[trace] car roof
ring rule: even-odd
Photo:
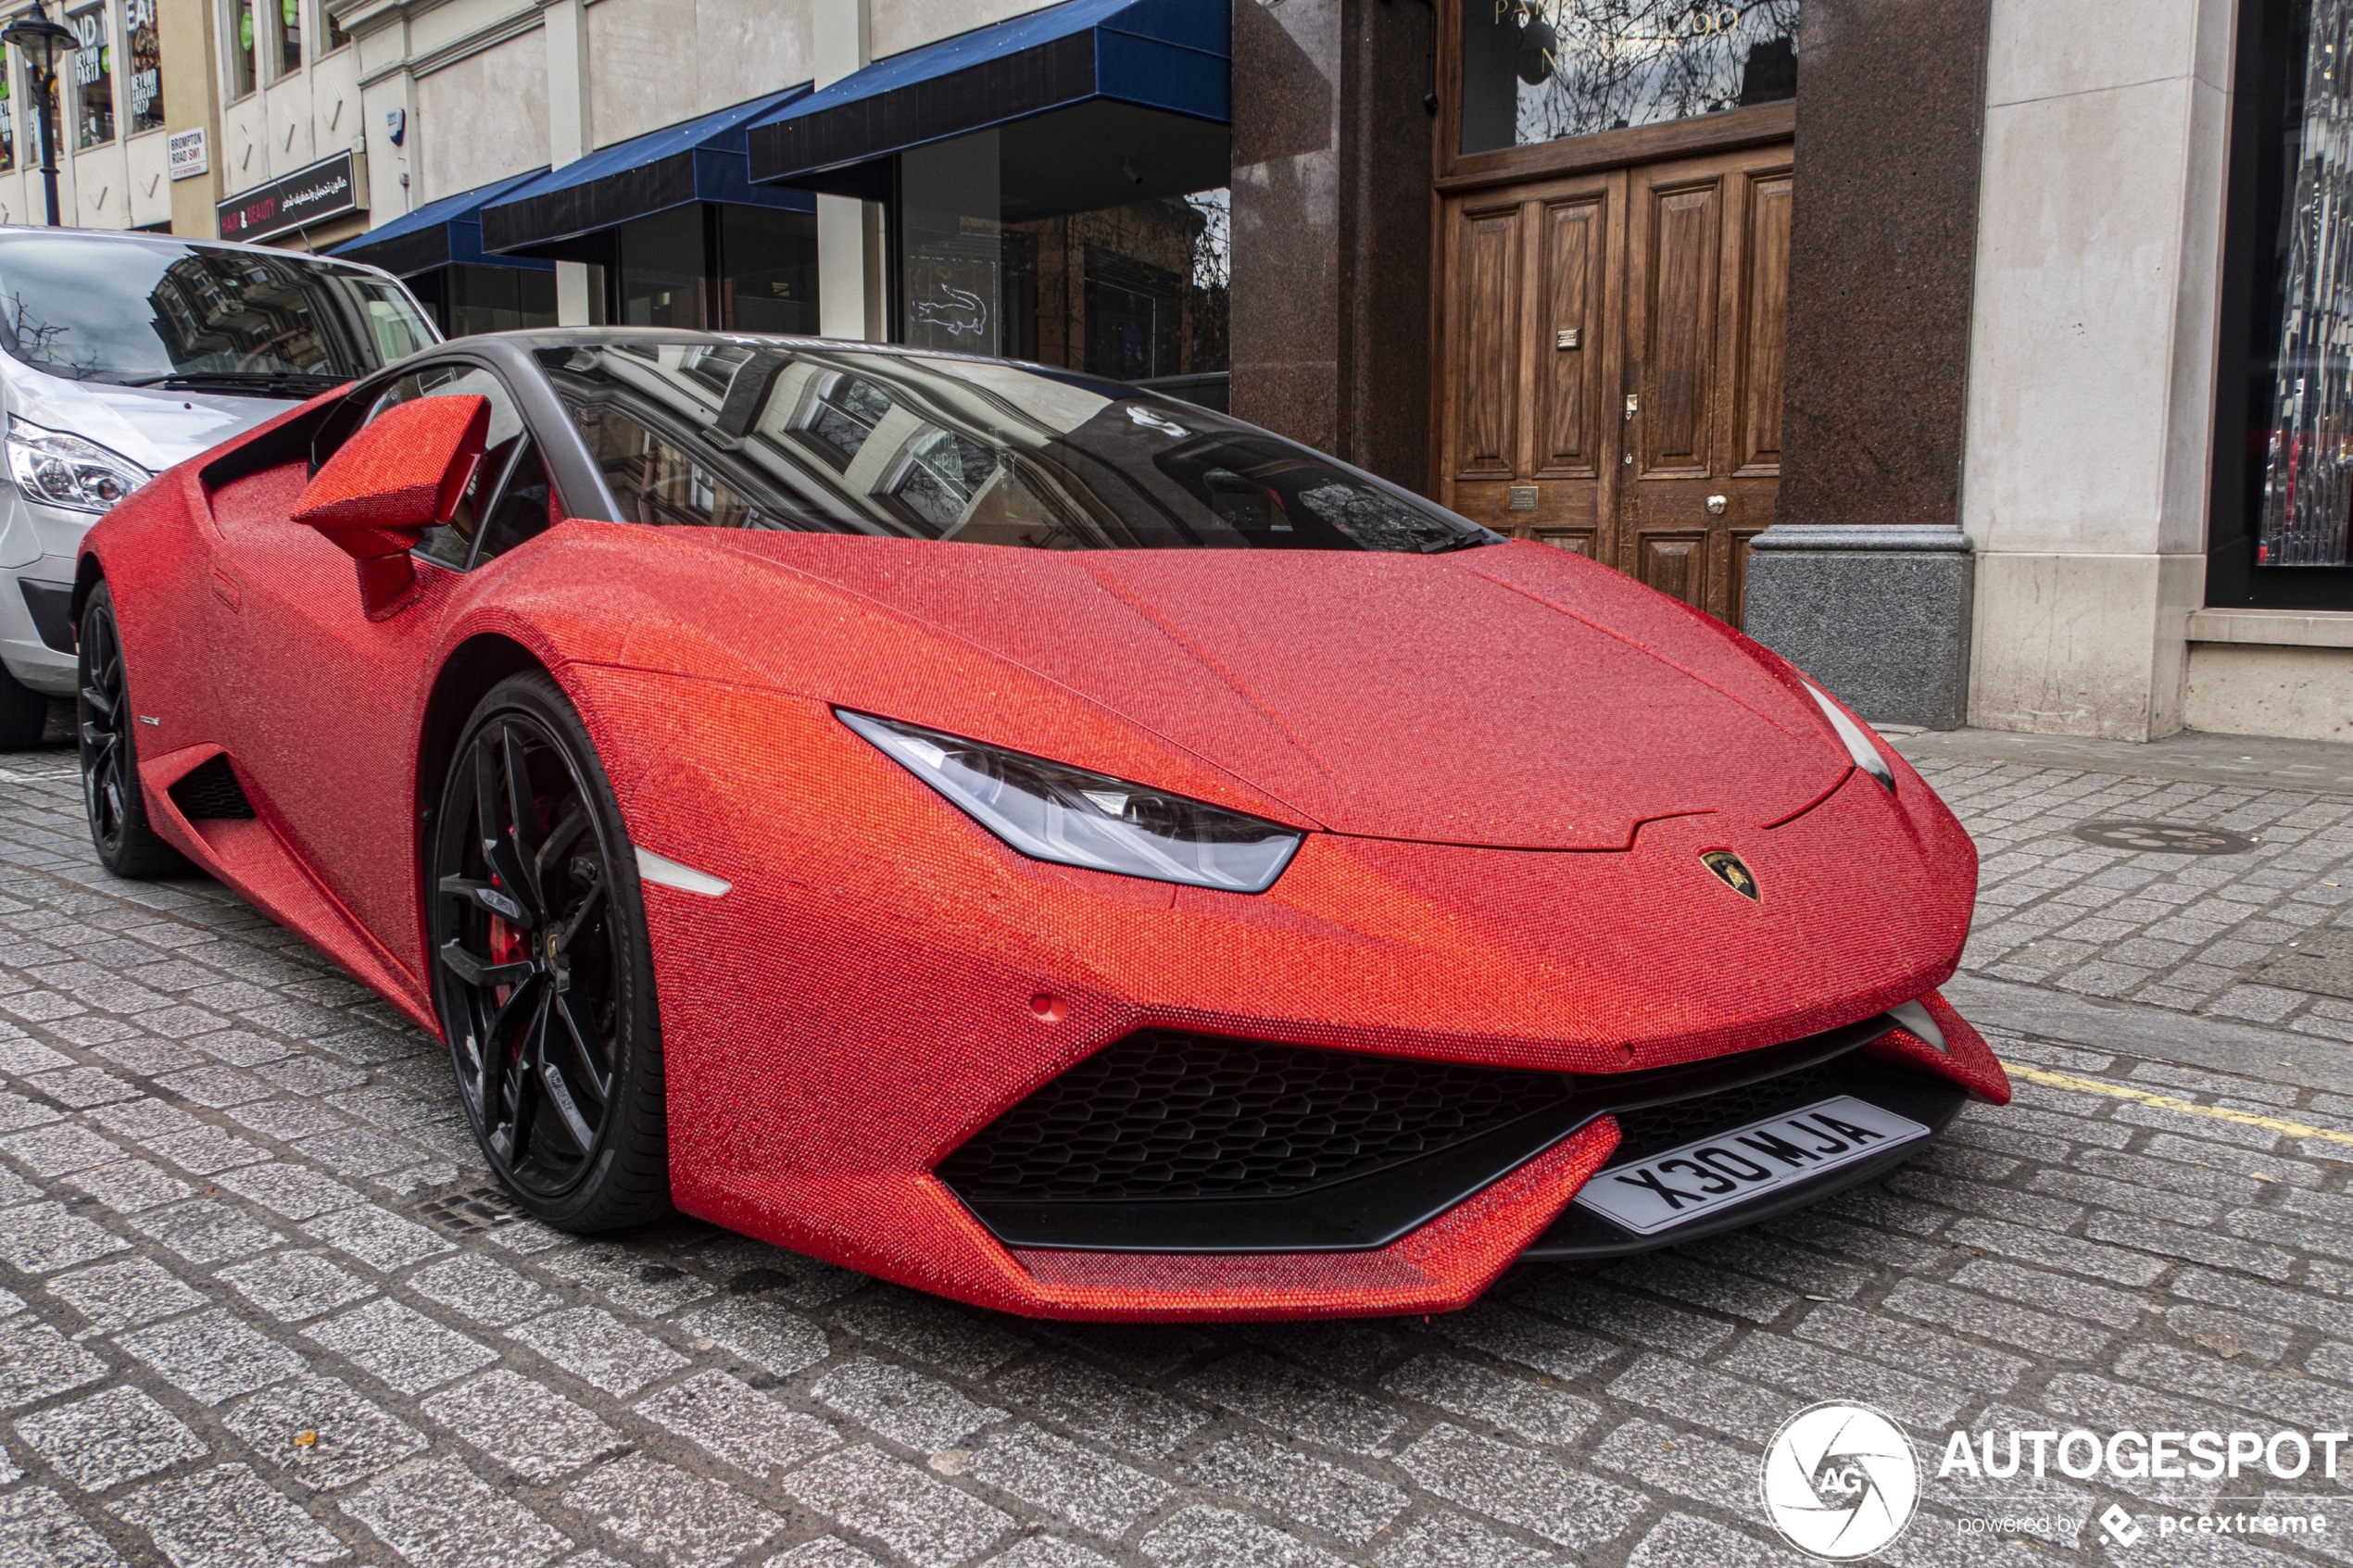
[[[146,231],[67,226],[0,223],[0,245],[36,238],[87,240],[93,242],[132,243],[157,247],[198,248],[249,253],[282,259],[296,259],[389,277],[394,275],[368,264],[310,252],[194,235],[186,236]]]

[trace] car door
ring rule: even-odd
[[[321,884],[388,947],[395,960],[421,979],[422,960],[415,918],[413,797],[419,721],[450,598],[481,558],[484,522],[497,522],[498,548],[545,525],[552,512],[544,468],[510,391],[492,369],[471,360],[428,363],[355,394],[355,405],[323,428],[354,431],[392,407],[423,396],[479,395],[492,404],[488,446],[450,524],[430,531],[412,554],[422,593],[385,620],[370,621],[363,608],[351,559],[329,539],[288,517],[300,483],[286,483],[271,504],[219,519],[222,564],[234,584],[217,654],[224,670],[250,671],[249,682],[224,675],[224,721],[231,749],[279,832]]]

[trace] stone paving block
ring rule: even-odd
[[[101,1379],[107,1373],[107,1363],[37,1318],[21,1313],[0,1324],[0,1410],[14,1410]]]
[[[41,1198],[45,1195],[45,1189],[35,1185],[4,1167],[0,1167],[0,1207],[9,1207]]]
[[[644,1399],[635,1407],[640,1414],[698,1445],[711,1455],[758,1476],[790,1468],[840,1443],[840,1437],[829,1424],[794,1410],[725,1373],[712,1370],[684,1380]]]
[[[2348,1407],[2346,1390],[2269,1368],[2238,1365],[2163,1344],[2145,1344],[2128,1347],[2114,1365],[2118,1375],[2170,1391],[2256,1412],[2286,1425],[2316,1431],[2343,1426]]]
[[[1432,1405],[1466,1420],[1506,1430],[1539,1444],[1571,1445],[1601,1417],[1600,1408],[1588,1399],[1453,1357],[1434,1354],[1419,1356],[1390,1373],[1381,1383],[1388,1391]]]
[[[1379,1452],[1404,1423],[1401,1414],[1366,1397],[1255,1352],[1245,1352],[1217,1362],[1177,1383],[1178,1390],[1204,1403],[1233,1410],[1268,1426],[1312,1442],[1357,1453]]]
[[[128,1243],[90,1220],[69,1213],[62,1202],[43,1202],[0,1210],[0,1261],[29,1274],[46,1274],[126,1249]]]
[[[2088,1275],[2121,1285],[2149,1286],[2164,1272],[2164,1261],[2145,1254],[1996,1221],[1967,1218],[1955,1222],[1949,1236],[1959,1245],[2027,1263]]]
[[[622,1446],[621,1435],[596,1415],[545,1386],[503,1367],[423,1400],[422,1410],[517,1474],[535,1483],[547,1483]]]
[[[65,1185],[90,1194],[117,1214],[135,1214],[194,1196],[195,1188],[142,1160],[125,1160],[82,1171],[63,1178]]]
[[[571,1546],[566,1537],[517,1500],[502,1495],[452,1457],[419,1460],[344,1499],[341,1507],[416,1568],[542,1568]]]
[[[205,1198],[134,1216],[131,1223],[133,1229],[159,1242],[195,1264],[209,1265],[252,1255],[279,1243],[284,1238],[242,1211]]]
[[[824,1360],[832,1350],[825,1334],[812,1323],[776,1302],[757,1298],[738,1298],[704,1308],[677,1320],[680,1330],[724,1348],[749,1364],[777,1377],[787,1377]]]
[[[1452,1512],[1423,1512],[1396,1528],[1395,1538],[1377,1549],[1372,1559],[1375,1568],[1550,1568],[1563,1561],[1552,1553],[1509,1538]]]
[[[1909,1279],[1899,1282],[1881,1301],[1884,1309],[1924,1322],[2001,1343],[2035,1347],[2038,1351],[2079,1361],[2095,1357],[2112,1342],[2114,1336],[2075,1321],[1926,1281]]]
[[[1615,1398],[1667,1414],[1674,1419],[1762,1445],[1783,1422],[1804,1406],[1804,1399],[1666,1355],[1647,1352],[1606,1386]]]
[[[2279,1283],[2295,1273],[2296,1258],[2280,1248],[2135,1216],[2095,1211],[2084,1227],[2087,1237],[2133,1248],[2154,1254],[2159,1261],[2186,1261],[2249,1273]],[[2240,1228],[2259,1234],[2282,1223],[2279,1216],[2269,1217]],[[2309,1248],[2313,1237],[2297,1236],[2291,1239]]]
[[[2035,1173],[2031,1184],[2036,1191],[2057,1195],[2117,1213],[2161,1219],[2182,1224],[2210,1227],[2222,1210],[2212,1200],[2068,1170],[2045,1170]]]
[[[191,1174],[212,1175],[243,1165],[257,1164],[271,1158],[267,1150],[215,1126],[202,1125],[186,1131],[166,1135],[148,1140],[146,1148]]]
[[[60,1474],[86,1491],[97,1492],[208,1454],[208,1447],[188,1427],[143,1391],[120,1385],[89,1397],[48,1408],[18,1420],[15,1427],[27,1445]]]
[[[2175,1333],[2228,1360],[2245,1356],[2266,1361],[2276,1361],[2287,1353],[2294,1337],[2286,1329],[2250,1315],[2184,1303],[2169,1309],[2165,1315],[2167,1325]]]
[[[180,1568],[283,1568],[293,1563],[321,1564],[349,1557],[349,1549],[302,1510],[241,1463],[226,1463],[190,1476],[154,1483],[108,1506],[122,1520],[145,1530]]]
[[[538,1261],[548,1272],[584,1286],[623,1311],[645,1317],[661,1317],[714,1293],[711,1285],[672,1265],[647,1261],[640,1249],[611,1243],[595,1243],[546,1255]]]
[[[895,1289],[868,1295],[842,1308],[835,1320],[849,1331],[954,1375],[980,1380],[1030,1347],[1024,1339],[965,1311],[937,1299]]]
[[[271,1099],[242,1105],[230,1111],[231,1119],[250,1130],[284,1143],[351,1126],[346,1119],[318,1105],[300,1100]]]
[[[215,1178],[216,1186],[253,1200],[289,1221],[303,1222],[333,1210],[354,1207],[365,1201],[362,1194],[306,1166],[291,1161],[274,1160],[223,1172]]]
[[[31,1486],[0,1496],[0,1568],[123,1568],[123,1558],[76,1515],[71,1506],[48,1487]]]
[[[508,1329],[508,1336],[531,1348],[573,1375],[620,1398],[628,1398],[654,1381],[687,1364],[687,1359],[663,1344],[627,1326],[600,1308],[578,1307],[551,1312]]]
[[[34,1176],[49,1177],[121,1160],[125,1152],[120,1147],[71,1122],[51,1124],[0,1138],[0,1149]]]
[[[308,1363],[296,1352],[216,1309],[118,1336],[117,1344],[204,1405],[215,1405],[304,1372]]]
[[[1107,1538],[1119,1537],[1144,1517],[1167,1506],[1177,1495],[1175,1487],[1127,1464],[1025,1423],[992,1437],[970,1455],[958,1473],[1009,1494],[1079,1528]]]
[[[1344,1561],[1236,1511],[1199,1505],[1184,1509],[1147,1535],[1140,1543],[1141,1551],[1153,1562],[1168,1568],[1229,1568],[1245,1563],[1253,1568],[1347,1568]]]
[[[346,1177],[367,1177],[417,1163],[426,1157],[409,1144],[377,1135],[354,1126],[321,1134],[296,1140],[293,1146],[298,1153]]]
[[[547,1310],[551,1298],[539,1284],[478,1253],[464,1253],[418,1271],[406,1282],[410,1292],[493,1327],[509,1325]]]
[[[84,1113],[83,1120],[125,1137],[145,1140],[199,1129],[206,1124],[183,1110],[157,1099],[144,1098],[97,1107]]]
[[[1566,1380],[1577,1380],[1621,1352],[1621,1347],[1613,1341],[1491,1301],[1480,1301],[1465,1310],[1435,1319],[1430,1326],[1438,1333],[1463,1345]]]
[[[273,1086],[238,1069],[216,1062],[156,1078],[156,1085],[183,1101],[217,1110],[269,1098],[274,1091]]]
[[[375,1294],[374,1287],[338,1268],[316,1253],[289,1250],[218,1270],[216,1277],[227,1283],[256,1306],[281,1323],[297,1323]]]
[[[2021,1358],[1972,1346],[1944,1335],[1926,1333],[1842,1304],[1827,1303],[1813,1307],[1794,1329],[1798,1336],[1856,1354],[1871,1356],[1888,1365],[1962,1386],[1991,1393],[2007,1392],[2031,1364]]]
[[[1605,1277],[1620,1287],[1652,1292],[1689,1304],[1762,1324],[1773,1323],[1799,1302],[1801,1295],[1742,1274],[1708,1267],[1694,1259],[1670,1251],[1650,1255],[1609,1270]]]
[[[383,1272],[389,1273],[456,1249],[455,1244],[429,1229],[376,1206],[366,1203],[325,1213],[305,1223],[304,1230],[308,1235]]]
[[[1652,1491],[1682,1497],[1765,1525],[1758,1496],[1759,1461],[1756,1456],[1715,1440],[1692,1435],[1639,1417],[1611,1431],[1593,1451],[1593,1463],[1626,1474]]]
[[[784,1528],[784,1519],[720,1482],[696,1476],[642,1454],[633,1454],[606,1464],[574,1485],[564,1495],[565,1505],[592,1517],[619,1540],[672,1568],[720,1568]]]
[[[835,1537],[827,1536],[799,1545],[768,1559],[764,1568],[884,1568],[880,1561]],[[1043,1537],[1026,1539],[1011,1551],[991,1560],[986,1568],[1096,1568],[1097,1564],[1111,1568],[1102,1559],[1071,1547],[1081,1555],[1068,1558],[1053,1556],[1054,1549],[1069,1545]],[[1030,1555],[1017,1560],[1013,1554],[1029,1548]]]
[[[307,1375],[270,1387],[232,1408],[222,1423],[256,1454],[314,1487],[332,1490],[368,1479],[427,1448],[427,1437],[369,1400],[338,1378]]]
[[[1588,1278],[1554,1271],[1513,1298],[1515,1305],[1543,1311],[1583,1330],[1599,1330],[1643,1346],[1700,1356],[1730,1338],[1735,1330],[1728,1323],[1607,1288]]]
[[[1257,1434],[1245,1434],[1221,1441],[1183,1466],[1180,1474],[1197,1485],[1239,1498],[1345,1540],[1360,1544],[1372,1538],[1409,1504],[1408,1495],[1388,1483],[1295,1449]]]
[[[220,1061],[235,1067],[250,1067],[288,1057],[288,1047],[281,1043],[242,1029],[215,1029],[208,1032],[182,1035],[184,1043]]]
[[[1398,1455],[1398,1464],[1422,1486],[1459,1505],[1524,1529],[1572,1550],[1584,1550],[1623,1534],[1648,1504],[1642,1494],[1569,1469],[1544,1455],[1478,1436],[1441,1421]]]
[[[1206,1415],[1173,1399],[1066,1357],[1049,1355],[1020,1362],[999,1375],[996,1386],[1000,1395],[1038,1415],[1085,1436],[1144,1458],[1164,1458],[1209,1419]]]
[[[857,1531],[875,1537],[922,1568],[952,1568],[993,1543],[1015,1524],[1009,1515],[871,1445],[859,1445],[824,1455],[785,1475],[779,1485],[800,1503]]]
[[[333,1351],[394,1389],[412,1397],[482,1369],[496,1361],[499,1353],[394,1299],[378,1299],[304,1330],[304,1336],[323,1348]]]
[[[191,1311],[206,1304],[207,1298],[151,1260],[136,1258],[57,1276],[47,1283],[46,1289],[80,1312],[97,1332],[109,1334]]]
[[[1406,1347],[1387,1320],[1325,1320],[1307,1322],[1277,1321],[1235,1324],[1234,1336],[1286,1360],[1304,1364],[1339,1379],[1361,1381],[1371,1378],[1380,1367],[1398,1359]]]
[[[947,1384],[899,1365],[862,1356],[850,1359],[828,1372],[812,1386],[811,1392],[826,1405],[892,1441],[925,1452],[947,1448],[978,1429],[1007,1418],[1004,1411],[978,1404]]]
[[[1628,1568],[1724,1568],[1732,1563],[1745,1568],[1812,1568],[1815,1561],[1765,1543],[1756,1537],[1689,1514],[1671,1513],[1647,1533],[1627,1560]]]

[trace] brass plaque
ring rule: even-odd
[[[1533,511],[1538,509],[1540,502],[1539,487],[1533,484],[1515,484],[1508,488],[1506,510],[1513,512]]]

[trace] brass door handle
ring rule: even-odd
[[[1705,510],[1711,515],[1721,516],[1727,511],[1729,501],[1727,496],[1721,494],[1709,495],[1705,502]]]

